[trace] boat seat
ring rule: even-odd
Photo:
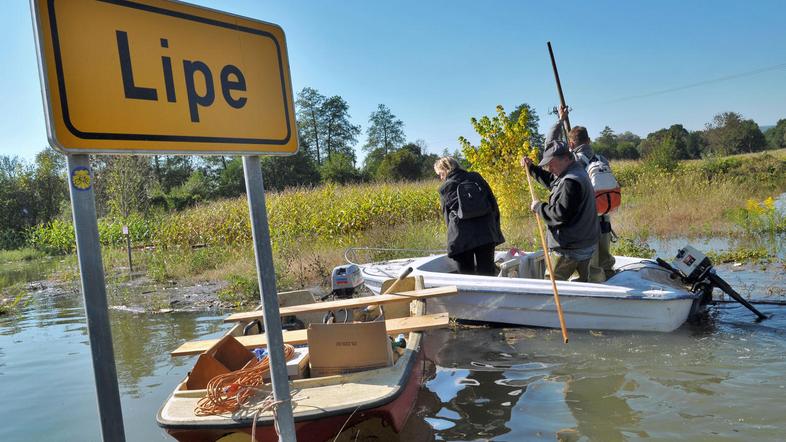
[[[510,257],[506,260],[504,255],[496,262],[500,270],[498,277],[524,278],[533,279],[543,279],[545,276],[545,258],[542,250],[534,252]]]

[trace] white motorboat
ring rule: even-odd
[[[499,277],[458,274],[456,264],[444,254],[363,264],[359,264],[365,285],[375,294],[379,294],[382,282],[396,276],[406,267],[413,267],[412,275],[423,275],[426,287],[457,285],[459,294],[432,300],[428,306],[428,313],[448,312],[450,316],[463,320],[539,327],[560,328],[550,280],[544,278],[543,251],[510,256],[510,252],[497,252],[496,259],[503,262]],[[616,257],[616,274],[604,283],[592,283],[557,281],[557,288],[568,329],[625,330],[669,332],[681,326],[691,314],[703,307],[700,294],[693,293],[669,271],[650,260],[627,257]]]

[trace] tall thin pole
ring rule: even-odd
[[[127,256],[129,268],[129,280],[130,282],[133,277],[133,270],[132,257],[131,246],[130,231],[126,230],[125,234],[126,238],[127,252]],[[127,229],[127,226],[124,228]]]
[[[552,285],[553,293],[564,343],[568,343],[568,335],[562,308],[560,301],[557,287],[550,257],[544,232],[544,227],[540,217],[536,212],[536,218],[538,226],[538,231],[540,236],[548,271]],[[532,183],[532,181],[528,166],[524,165],[532,200],[533,202],[537,200]]]
[[[113,349],[104,275],[96,216],[93,177],[88,155],[66,155],[69,173],[69,183],[82,292],[83,294],[101,426],[101,433],[104,441],[125,441],[122,413]]]
[[[243,163],[257,270],[263,310],[263,318],[269,353],[271,376],[274,398],[279,404],[276,415],[276,421],[279,433],[279,440],[285,442],[295,442],[296,438],[283,343],[282,329],[277,294],[275,274],[266,208],[263,178],[259,156],[243,156]]]
[[[550,40],[547,45],[549,52],[554,75],[555,77],[557,88],[561,106],[567,108],[556,63],[551,43],[550,44]],[[565,139],[567,139],[567,136],[570,131],[571,127],[569,120],[568,115],[566,114],[563,121],[563,128],[565,132]]]

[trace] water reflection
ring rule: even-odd
[[[786,429],[778,413],[781,395],[786,388],[785,321],[781,318],[756,324],[743,309],[725,305],[697,324],[689,324],[670,334],[572,331],[570,345],[561,344],[559,331],[524,329],[479,329],[429,332],[424,345],[434,358],[436,367],[419,398],[417,411],[407,429],[412,434],[437,440],[577,440],[620,441],[639,438],[670,439],[709,439],[715,437],[774,439]],[[783,307],[767,306],[764,310],[785,316]]]

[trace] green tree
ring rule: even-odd
[[[37,223],[48,222],[57,217],[64,202],[68,200],[68,189],[65,177],[66,171],[64,156],[50,147],[49,146],[35,156],[35,172],[34,176],[35,196],[37,203]]]
[[[662,139],[649,150],[644,158],[645,165],[666,171],[673,171],[677,166],[679,162],[677,158],[678,156],[678,147],[679,139],[674,137],[668,137],[668,136]]]
[[[360,181],[362,177],[360,173],[354,166],[354,159],[347,155],[340,153],[334,153],[324,162],[320,168],[321,177],[323,182],[343,184],[352,183]]]
[[[384,157],[376,171],[376,178],[379,180],[397,181],[402,180],[415,180],[421,178],[422,168],[422,160],[419,155],[409,149],[402,148],[394,152],[390,153]]]
[[[21,246],[23,242],[23,230],[37,223],[36,214],[35,179],[35,172],[31,167],[17,157],[0,156],[0,249],[13,248]]]
[[[544,135],[539,132],[539,117],[534,109],[528,103],[521,103],[509,116],[509,120],[516,122],[522,113],[528,116],[526,127],[530,134],[530,143],[532,147],[542,151],[544,142]]]
[[[780,119],[774,127],[772,127],[766,131],[765,136],[769,148],[774,149],[778,149],[786,147],[786,119]]]
[[[509,219],[520,216],[527,216],[530,199],[527,188],[525,171],[520,165],[520,159],[525,156],[535,159],[538,151],[531,146],[531,134],[527,126],[529,116],[527,112],[521,112],[517,120],[511,120],[505,112],[503,106],[496,106],[497,115],[493,117],[484,116],[480,119],[472,118],[471,122],[474,129],[480,136],[480,143],[476,146],[463,137],[458,137],[463,154],[471,165],[471,169],[480,173],[492,188],[497,199],[502,216]]]
[[[627,131],[617,135],[617,139],[616,158],[623,159],[639,159],[639,145],[641,142],[641,138],[637,135],[629,131]]]
[[[414,154],[417,158],[417,160],[420,165],[420,170],[418,178],[435,178],[435,173],[433,167],[434,163],[440,157],[434,154],[426,154],[427,146],[425,141],[420,139],[413,142],[408,143],[401,147],[401,150],[408,150]],[[459,160],[458,156],[456,159]]]
[[[300,140],[305,141],[306,145],[313,149],[313,152],[307,152],[317,164],[321,164],[322,155],[321,148],[321,143],[323,138],[322,129],[322,114],[323,108],[326,98],[315,89],[306,87],[298,93],[296,102],[297,112],[296,110]]]
[[[357,141],[357,137],[360,133],[360,126],[351,124],[349,110],[349,106],[343,98],[336,95],[325,100],[321,107],[321,114],[320,119],[326,153],[326,158],[330,158],[332,154],[339,153],[350,158],[354,164],[355,155],[353,147]]]
[[[709,150],[715,154],[726,155],[764,150],[766,147],[767,143],[758,125],[752,120],[743,118],[740,114],[733,112],[725,112],[716,115],[711,123],[708,123],[704,132],[703,137]]]
[[[245,191],[244,171],[241,157],[236,157],[228,161],[226,167],[220,173],[218,177],[218,184],[216,190],[216,195],[220,197],[236,197],[242,195]]]
[[[194,157],[185,155],[171,155],[167,156],[152,156],[153,163],[152,168],[154,175],[164,192],[168,192],[175,187],[183,185],[189,178],[195,169],[194,164]],[[112,162],[112,159],[105,159],[104,162]]]
[[[148,156],[137,156],[123,155],[121,156],[107,156],[104,160],[105,166],[102,171],[102,183],[105,189],[107,207],[110,215],[122,218],[127,218],[133,213],[144,213],[149,207],[149,189],[153,179],[153,170]]]
[[[696,139],[680,124],[675,124],[667,129],[662,129],[655,132],[651,133],[639,144],[640,156],[645,159],[651,155],[654,150],[659,149],[658,155],[662,155],[665,152],[662,146],[666,145],[670,146],[668,150],[675,156],[674,160],[689,159],[698,157],[695,144]]]
[[[617,152],[618,143],[617,136],[609,126],[605,126],[598,137],[592,142],[592,147],[594,152],[602,155],[608,158],[618,158],[618,150]]]
[[[379,147],[369,151],[365,158],[362,171],[364,176],[370,179],[376,176],[377,169],[378,169],[385,156],[385,152],[383,148]]]
[[[206,176],[202,170],[195,170],[183,184],[172,189],[165,196],[169,209],[180,210],[198,203],[208,200],[214,192],[214,185]]]
[[[368,121],[370,124],[367,130],[367,141],[363,149],[371,152],[377,149],[382,149],[383,156],[397,149],[405,141],[405,137],[403,129],[404,123],[393,114],[388,107],[383,104],[379,104],[377,110],[371,113]]]
[[[303,185],[311,186],[319,183],[320,177],[319,171],[313,160],[307,153],[307,149],[301,149],[295,155],[281,156],[272,156],[264,157],[261,161],[265,188],[272,190],[282,190],[288,187]]]

